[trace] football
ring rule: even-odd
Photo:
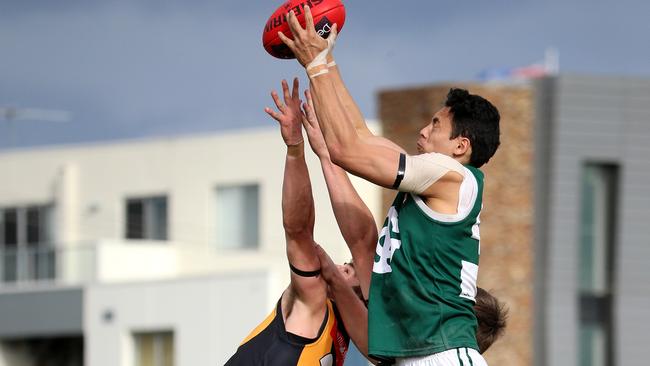
[[[292,51],[281,41],[277,34],[280,31],[289,38],[293,38],[286,19],[287,14],[293,9],[302,27],[305,27],[304,7],[309,5],[313,18],[316,31],[322,38],[327,38],[331,32],[331,28],[336,22],[339,33],[343,27],[345,20],[345,8],[341,0],[289,0],[280,6],[270,17],[265,25],[262,38],[263,45],[266,51],[273,56],[282,59],[288,59],[295,58]]]

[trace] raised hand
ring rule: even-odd
[[[306,132],[311,147],[315,154],[320,158],[325,158],[329,159],[329,153],[315,112],[310,90],[308,88],[305,92],[305,96],[307,101],[303,103],[303,107],[302,124]]]
[[[345,283],[345,281],[343,277],[340,273],[337,266],[330,257],[320,245],[315,244],[316,251],[320,264],[321,275],[325,281],[329,284],[338,281]]]
[[[282,79],[282,89],[284,102],[281,101],[277,93],[273,90],[271,93],[272,98],[278,110],[277,112],[267,106],[264,111],[268,114],[280,124],[282,138],[287,146],[297,145],[303,142],[301,125],[303,116],[301,109],[301,101],[299,98],[299,83],[298,78],[294,78],[292,91],[290,95],[287,80]]]
[[[305,21],[306,27],[303,29],[298,20],[293,10],[288,13],[287,20],[290,30],[293,36],[293,40],[288,37],[281,32],[277,32],[279,37],[293,52],[300,64],[309,69],[317,66],[326,65],[326,60],[327,56],[334,46],[337,34],[337,25],[333,24],[331,33],[326,40],[319,36],[315,29],[313,18],[309,6],[304,6]]]

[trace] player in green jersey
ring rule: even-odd
[[[499,113],[493,105],[481,97],[460,89],[452,89],[444,105],[421,131],[417,144],[420,155],[410,156],[390,141],[373,136],[365,125],[364,119],[339,76],[337,67],[330,52],[336,37],[336,26],[327,40],[320,38],[314,29],[310,10],[305,8],[306,29],[301,26],[293,12],[288,13],[288,22],[294,39],[278,34],[305,68],[310,81],[316,112],[332,161],[346,170],[382,186],[400,190],[388,214],[377,245],[370,289],[362,288],[364,295],[369,294],[369,354],[380,359],[393,358],[401,365],[485,364],[479,353],[475,337],[477,324],[472,308],[475,299],[480,237],[478,227],[482,203],[483,175],[478,169],[492,157],[499,144]]]
[[[305,106],[303,122],[312,149],[319,158],[337,220],[347,242],[352,251],[355,264],[336,265],[320,246],[317,250],[321,267],[322,278],[328,283],[328,292],[337,304],[347,329],[355,330],[352,338],[359,349],[367,356],[367,311],[360,291],[351,291],[349,277],[367,278],[361,272],[371,272],[373,264],[358,248],[371,247],[375,244],[376,232],[374,225],[368,217],[369,210],[358,195],[344,171],[332,163],[311,104],[310,95],[307,90],[306,95],[308,102]],[[484,289],[478,288],[473,309],[479,322],[476,337],[480,353],[484,353],[503,333],[506,325],[507,311],[501,302]],[[348,240],[350,233],[358,233],[353,237],[358,240]],[[369,283],[360,282],[361,286],[368,287]]]

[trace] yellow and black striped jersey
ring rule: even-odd
[[[240,345],[235,354],[226,362],[225,366],[342,366],[349,344],[349,337],[345,330],[335,305],[328,298],[327,303],[327,311],[317,336],[313,339],[309,339],[290,333],[286,331],[281,308],[281,300],[279,300],[274,311],[248,335]]]

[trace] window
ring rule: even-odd
[[[164,332],[156,332],[134,333],[135,353],[135,366],[174,366],[174,339],[173,332],[169,331]]]
[[[133,239],[167,240],[167,196],[155,196],[157,197],[137,198],[127,199],[126,204],[126,239]]]
[[[221,249],[253,249],[258,247],[259,235],[259,187],[256,183],[251,185],[229,186],[221,186],[216,188],[217,210],[217,246]]]
[[[51,205],[28,205],[30,206],[0,207],[0,267],[0,278],[5,282],[14,282],[18,280],[50,279],[55,277],[55,250],[52,243],[53,233],[52,215],[53,210]]]
[[[612,301],[614,264],[614,243],[617,224],[616,222],[618,166],[609,164],[590,164],[584,165],[582,174],[581,231],[579,250],[580,324],[580,365],[588,366],[613,365]]]

